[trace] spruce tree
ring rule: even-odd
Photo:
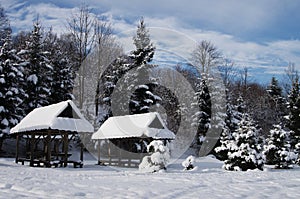
[[[227,159],[228,158],[228,154],[227,156],[229,150],[227,146],[228,146],[229,142],[233,139],[232,134],[234,131],[235,130],[236,130],[234,125],[233,122],[234,117],[233,112],[233,108],[229,101],[227,101],[226,108],[226,116],[224,126],[223,126],[219,141],[216,148],[214,150],[216,153],[217,158],[223,161]]]
[[[149,69],[155,66],[148,63],[152,61],[154,54],[155,48],[150,38],[149,30],[147,29],[143,18],[141,18],[137,30],[136,34],[133,38],[133,42],[136,48],[131,54],[130,57],[133,59],[135,72],[132,74],[129,73],[129,79],[136,85],[135,90],[131,97],[129,105],[131,115],[132,114],[145,113],[149,112],[149,108],[157,102],[159,98],[154,95],[153,91],[156,84],[154,77],[153,79],[149,73]],[[144,84],[143,81],[149,82]]]
[[[264,147],[264,153],[266,157],[266,163],[275,165],[275,168],[281,169],[285,169],[290,168],[297,158],[296,155],[291,148],[291,138],[294,132],[289,130],[284,130],[281,125],[274,125],[274,128],[270,130],[270,132],[269,136],[266,140],[266,144]]]
[[[72,99],[74,99],[74,97],[72,93],[74,84],[74,76],[73,69],[67,57],[64,57],[64,56],[59,50],[56,54],[57,57],[54,59],[52,63],[53,67],[53,79],[51,89],[50,103],[57,103],[61,101]]]
[[[7,39],[7,38],[11,37],[11,32],[12,32],[9,19],[8,18],[3,7],[0,4],[0,46],[3,46]]]
[[[27,64],[25,67],[25,80],[26,82],[25,91],[28,97],[26,98],[24,103],[25,105],[25,110],[27,114],[35,108],[44,106],[49,105],[49,101],[51,93],[51,87],[53,67],[52,67],[49,58],[48,60],[49,52],[43,51],[43,47],[41,27],[38,20],[34,25],[32,32],[30,36],[30,40],[27,44],[27,48],[23,54],[23,58]]]
[[[127,89],[126,85],[117,86],[118,81],[130,70],[134,67],[133,62],[133,61],[129,56],[123,55],[117,58],[109,65],[100,78],[101,81],[100,81],[98,89],[99,89],[100,97],[99,95],[101,107],[101,114],[98,115],[97,119],[97,123],[101,124],[107,119],[112,116],[112,103],[114,103],[118,105],[118,112],[113,114],[118,115],[124,115],[128,114],[128,100],[127,103],[127,107],[124,103],[121,98],[124,97],[123,95],[118,98],[112,99],[112,95],[114,91],[117,91],[114,89],[121,89],[119,90],[124,91]],[[111,101],[114,100],[114,102]]]
[[[13,49],[11,49],[11,41],[10,34],[8,34],[1,49],[0,54],[0,136],[4,133],[9,133],[10,129],[18,123],[22,118],[24,114],[22,109],[21,109],[20,105],[23,101],[24,96],[24,92],[22,88],[23,76],[23,67],[19,64],[20,58],[16,55],[16,51]]]
[[[215,150],[217,158],[223,161],[228,159],[228,153],[230,149],[230,143],[234,140],[233,135],[233,134],[238,128],[239,122],[241,121],[244,111],[244,102],[242,97],[240,96],[237,100],[237,104],[233,105],[230,99],[231,98],[228,98],[226,106],[226,114],[225,123],[222,131],[220,137],[219,143]]]
[[[282,88],[279,86],[278,81],[275,77],[272,77],[270,85],[268,87],[267,91],[272,97],[272,98],[280,100],[281,97],[282,99]]]
[[[281,123],[282,121],[282,116],[284,115],[286,108],[284,104],[284,100],[285,101],[282,95],[282,88],[279,86],[278,81],[275,77],[272,77],[271,82],[267,89],[268,95],[269,93],[269,99],[271,111],[270,115],[272,115],[273,125],[274,123],[274,121],[278,123]]]
[[[65,52],[64,47],[65,42],[50,30],[48,33],[44,42],[44,50],[50,52],[50,54],[48,57],[52,66],[53,66],[52,76],[51,89],[51,93],[49,101],[51,104],[60,102],[66,100],[71,99],[75,99],[72,93],[74,85],[75,70],[73,66],[75,65],[68,57],[69,52]]]
[[[242,120],[238,123],[238,128],[233,134],[233,140],[229,142],[228,146],[229,148],[228,159],[224,161],[224,165],[223,168],[227,170],[245,171],[249,169],[253,170],[254,169],[258,169],[262,170],[264,163],[264,157],[262,153],[262,149],[263,141],[260,135],[260,130],[256,126],[248,114],[243,114]]]
[[[288,107],[289,112],[288,116],[284,117],[287,119],[287,127],[291,130],[295,132],[293,137],[292,140],[292,147],[294,148],[297,143],[300,143],[300,100],[299,81],[299,77],[296,77],[294,81],[290,92],[288,96],[288,103],[287,109]]]
[[[207,80],[208,78],[203,74],[199,84],[197,85],[196,86],[196,90],[194,98],[196,102],[191,105],[196,108],[198,111],[192,116],[193,120],[192,125],[197,126],[198,126],[195,143],[194,143],[197,147],[197,148],[201,145],[205,138],[206,134],[206,133],[210,127],[211,111],[211,101],[209,92],[207,84]]]

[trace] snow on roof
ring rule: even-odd
[[[155,112],[150,113],[140,114],[112,117],[108,118],[102,125],[97,132],[92,135],[92,139],[109,139],[119,138],[142,137],[150,137],[156,139],[175,139],[175,134],[166,127],[159,114]]]
[[[11,133],[17,133],[37,130],[41,130],[48,129],[69,131],[80,132],[90,132],[88,133],[94,132],[94,127],[85,119],[76,106],[71,100],[67,100],[59,103],[43,107],[37,108],[30,112],[26,117],[22,119],[20,123],[11,129]]]

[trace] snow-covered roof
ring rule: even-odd
[[[168,129],[162,120],[159,114],[155,112],[150,113],[140,114],[112,117],[108,118],[101,126],[97,132],[92,135],[92,139],[109,139],[120,138],[141,137],[150,137],[156,139],[175,139],[175,134]]]
[[[86,132],[90,133],[94,132],[94,127],[85,119],[76,106],[71,100],[67,100],[59,103],[43,107],[37,108],[30,112],[26,117],[22,119],[20,123],[11,129],[11,133],[17,133],[30,131],[50,129],[54,130],[58,130],[78,132]]]

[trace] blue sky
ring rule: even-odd
[[[218,0],[154,0],[150,1],[138,0],[113,0],[89,1],[84,2],[89,5],[96,15],[104,15],[110,19],[117,33],[126,33],[127,38],[120,38],[126,48],[130,49],[131,38],[140,17],[144,16],[153,39],[160,49],[169,51],[180,55],[189,60],[189,54],[195,42],[205,39],[214,43],[223,53],[226,58],[232,59],[237,67],[249,67],[255,79],[262,82],[268,82],[272,75],[281,75],[289,62],[294,62],[297,68],[300,69],[300,11],[300,1],[294,0],[228,0],[224,1]],[[66,18],[70,16],[71,12],[83,2],[76,0],[65,1],[57,0],[2,0],[1,3],[7,11],[14,29],[29,29],[38,13],[44,25],[53,27],[56,32],[65,32]]]

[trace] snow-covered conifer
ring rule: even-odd
[[[3,7],[0,4],[0,46],[4,46],[2,45],[6,42],[5,40],[9,37],[10,37],[12,30],[11,31],[10,20],[8,18],[6,13]]]
[[[192,125],[197,126],[198,126],[198,128],[195,140],[195,145],[200,146],[204,140],[206,133],[210,126],[211,112],[211,101],[209,92],[207,84],[207,78],[204,73],[203,76],[199,83],[197,86],[195,96],[196,103],[193,103],[192,106],[194,106],[198,111],[192,116],[193,120],[193,121]]]
[[[282,95],[282,88],[279,86],[278,81],[275,77],[272,77],[271,82],[267,89],[267,91],[269,95],[268,97],[270,105],[270,109],[271,109],[269,114],[271,118],[271,124],[284,122],[283,121],[283,115],[284,115],[286,111],[285,100],[283,96]]]
[[[42,36],[41,27],[38,20],[34,25],[32,32],[30,36],[30,41],[27,42],[27,49],[23,50],[21,54],[24,61],[23,63],[26,63],[25,68],[25,79],[26,83],[24,89],[28,97],[26,98],[24,103],[25,107],[24,106],[26,114],[35,108],[48,105],[51,93],[51,87],[53,67],[52,67],[49,58],[48,60],[49,52],[43,50]]]
[[[24,92],[22,88],[23,78],[23,67],[19,64],[20,58],[16,54],[16,50],[11,49],[11,38],[10,33],[7,33],[7,37],[5,38],[3,46],[1,46],[0,51],[0,137],[1,137],[9,132],[11,127],[15,126],[22,118],[24,115],[23,111],[20,105],[23,101],[24,97]]]
[[[290,168],[295,162],[296,158],[297,158],[296,155],[291,148],[291,139],[290,139],[293,133],[293,131],[283,129],[281,125],[274,125],[274,128],[270,130],[270,132],[269,137],[266,139],[266,143],[264,147],[264,153],[266,157],[266,163],[269,164],[274,164],[275,168],[282,169]]]
[[[298,143],[300,143],[300,94],[299,79],[297,76],[294,81],[290,92],[288,96],[288,106],[289,114],[285,117],[287,120],[287,125],[286,125],[290,130],[294,131],[294,134],[292,138],[291,139],[292,142],[291,143],[293,148]]]
[[[238,128],[233,134],[233,139],[228,144],[229,150],[228,154],[228,158],[229,159],[225,160],[223,168],[227,170],[234,170],[239,171],[237,170],[245,171],[249,169],[258,169],[262,170],[264,163],[264,156],[262,153],[263,146],[263,141],[260,135],[259,129],[257,129],[251,118],[246,114],[244,114],[242,120],[238,123]]]
[[[241,111],[245,111],[243,110],[244,104],[243,97],[239,97],[237,101],[237,105],[232,105],[230,99],[227,100],[226,109],[226,114],[225,123],[220,136],[220,141],[219,146],[216,147],[215,150],[217,158],[224,161],[224,160],[228,159],[228,154],[230,146],[231,141],[234,139],[232,135],[238,128],[238,125],[242,118],[243,112],[239,112]]]
[[[47,34],[45,39],[43,48],[50,53],[48,57],[53,68],[52,75],[51,89],[51,93],[49,101],[51,104],[74,98],[73,94],[72,94],[74,83],[75,74],[74,70],[74,62],[71,61],[68,56],[68,53],[64,51],[65,46],[63,46],[65,42],[50,30]]]
[[[158,101],[153,92],[156,84],[155,78],[151,77],[151,74],[149,74],[149,69],[155,66],[148,63],[152,61],[155,52],[155,48],[150,38],[149,30],[147,29],[143,18],[141,18],[137,30],[136,34],[133,38],[134,44],[136,48],[131,54],[130,57],[133,59],[135,72],[126,74],[130,76],[129,78],[135,86],[135,90],[131,97],[130,103],[129,105],[131,114],[145,113],[149,112],[150,106],[154,105]],[[145,84],[143,81],[150,82]]]

